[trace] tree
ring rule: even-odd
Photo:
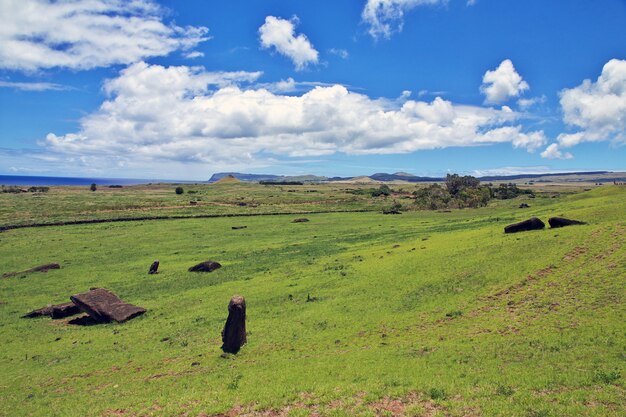
[[[94,183],[92,183],[90,187],[90,189],[93,193],[94,192],[97,190],[97,185]]]
[[[184,189],[183,188],[179,186],[180,187],[176,187],[175,192],[175,193],[179,195],[184,193]]]
[[[480,184],[480,180],[472,176],[464,176],[462,177],[457,174],[448,174],[446,178],[446,186],[448,191],[451,195],[455,197],[462,191],[469,188],[477,188]]]

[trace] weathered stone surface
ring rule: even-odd
[[[574,225],[582,225],[586,224],[585,222],[558,217],[553,217],[548,220],[548,224],[549,223],[551,228],[556,228]]]
[[[159,261],[157,260],[155,260],[150,267],[149,272],[149,274],[156,274],[158,273]]]
[[[63,303],[64,304],[53,305],[34,310],[27,314],[22,317],[26,318],[30,318],[44,316],[48,316],[54,319],[59,319],[67,317],[78,314],[82,311],[73,302]]]
[[[193,266],[188,269],[189,272],[211,272],[222,267],[218,262],[210,261],[205,261]]]
[[[534,217],[527,220],[517,223],[506,226],[504,230],[505,233],[515,233],[525,231],[536,230],[540,230],[545,228],[545,224],[539,219]]]
[[[519,206],[519,208],[529,208],[530,206],[526,203],[521,203]]]
[[[298,223],[309,222],[309,219],[305,218],[297,218],[293,220],[292,223]]]
[[[229,314],[222,333],[222,338],[223,344],[221,348],[224,352],[236,354],[247,341],[246,334],[246,305],[244,297],[235,295],[231,299],[228,306]]]
[[[73,303],[77,305],[80,309],[88,314],[95,320],[102,323],[114,321],[121,323],[138,316],[146,312],[144,308],[127,303],[123,301],[115,294],[103,288],[94,288],[88,292],[74,295],[70,297]]]

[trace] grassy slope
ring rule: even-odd
[[[291,217],[171,220],[14,230],[0,234],[0,272],[19,270],[57,260],[64,268],[49,273],[0,280],[0,415],[211,415],[237,407],[278,410],[275,415],[304,416],[315,410],[323,415],[417,415],[614,416],[626,414],[624,399],[626,244],[626,188],[608,187],[557,199],[530,199],[531,209],[517,210],[518,201],[499,202],[488,208],[447,213],[415,212],[397,216],[363,213],[310,215],[310,223],[291,224]],[[46,304],[66,301],[69,295],[95,285],[109,288],[128,301],[148,308],[148,314],[127,323],[80,327],[46,319],[17,319],[19,315]],[[249,342],[235,358],[221,359],[219,345],[229,297],[237,292],[247,297]],[[588,221],[590,225],[509,235],[502,234],[504,224],[530,216],[564,215]],[[220,261],[225,267],[208,275],[187,273],[186,268],[205,258]],[[154,258],[161,260],[162,273],[149,277],[146,270]],[[249,228],[233,231],[230,226],[243,224]],[[309,294],[319,301],[306,303]]]
[[[52,187],[48,193],[0,193],[0,226],[20,224],[45,223],[76,220],[164,216],[222,215],[227,213],[244,214],[257,214],[283,212],[366,210],[378,211],[392,204],[392,198],[373,198],[369,196],[350,194],[347,190],[372,188],[372,186],[337,184],[290,186],[263,186],[246,183],[221,184],[183,184],[185,194],[175,195],[176,184],[157,184],[133,186],[118,188],[99,187],[96,192],[90,192],[88,187]],[[398,187],[408,191],[416,190],[415,184]],[[398,200],[404,204],[409,200]],[[191,200],[197,205],[190,205]]]

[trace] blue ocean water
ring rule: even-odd
[[[194,183],[203,181],[186,181],[174,180],[152,179],[107,178],[88,178],[66,177],[29,176],[0,175],[0,185],[11,186],[11,185],[26,186],[88,186],[93,183],[104,186],[111,185],[132,185],[154,183]]]

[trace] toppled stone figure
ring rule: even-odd
[[[526,203],[521,203],[519,206],[519,208],[529,208],[530,206]]]
[[[75,315],[81,313],[81,309],[72,302],[67,302],[69,303],[65,303],[54,305],[52,305],[31,311],[31,312],[21,317],[30,318],[45,316],[49,316],[53,319],[59,319]]]
[[[246,305],[244,297],[236,295],[231,298],[228,307],[228,317],[222,332],[222,338],[223,344],[221,348],[225,353],[230,353],[234,354],[238,353],[241,347],[247,342],[246,335],[246,327],[245,323],[246,317]]]
[[[46,273],[50,270],[55,269],[61,269],[60,265],[57,263],[49,263],[51,264],[46,264],[34,267],[23,271],[15,272],[10,272],[2,274],[2,278],[7,278],[15,276],[20,275],[36,272]]]
[[[122,300],[115,294],[103,288],[93,288],[88,292],[74,295],[70,297],[71,301],[98,323],[107,323],[113,321],[121,323],[143,314],[147,311],[144,308],[127,303]]]
[[[150,267],[149,272],[149,274],[156,274],[158,273],[159,261],[157,260],[155,260]]]
[[[205,261],[193,266],[188,269],[189,272],[212,272],[217,269],[221,268],[221,264],[217,262],[211,261]]]
[[[309,219],[307,218],[297,218],[293,220],[292,223],[300,223],[309,222]]]
[[[536,230],[540,230],[545,228],[545,224],[539,219],[534,217],[527,220],[517,223],[509,225],[504,228],[504,233],[515,233],[525,231]]]
[[[548,224],[549,223],[551,228],[556,228],[568,226],[573,225],[582,225],[586,224],[585,222],[559,217],[553,217],[548,220]]]

